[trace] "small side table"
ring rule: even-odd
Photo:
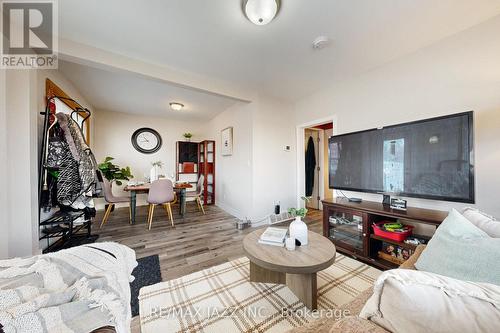
[[[330,240],[319,234],[309,231],[308,234],[308,245],[299,247],[294,251],[290,251],[283,247],[279,247],[268,245],[264,245],[257,242],[265,229],[260,229],[251,233],[244,238],[243,245],[245,253],[250,260],[250,282],[285,284],[310,310],[317,310],[317,272],[327,268],[334,263],[336,254],[336,249]]]

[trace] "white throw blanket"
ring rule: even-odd
[[[374,286],[374,295],[367,301],[359,316],[370,320],[392,332],[418,333],[439,332],[489,332],[496,333],[500,332],[500,286],[486,283],[478,283],[463,281],[431,273],[412,270],[397,269],[385,272],[379,277]]]
[[[0,327],[5,333],[16,332],[88,332],[104,326],[114,326],[118,333],[125,333],[130,331],[131,312],[130,307],[130,289],[129,284],[133,279],[131,273],[137,264],[134,251],[125,246],[114,243],[95,243],[81,246],[53,253],[22,259],[13,259],[0,261]]]

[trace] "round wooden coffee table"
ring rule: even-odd
[[[258,241],[265,229],[260,229],[251,233],[244,238],[243,243],[244,250],[247,256],[250,260],[250,282],[286,284],[291,290],[309,309],[313,310],[317,309],[317,278],[316,273],[331,266],[334,262],[336,253],[336,249],[332,242],[318,233],[308,231],[308,245],[299,247],[294,251],[290,251],[283,247],[259,244]]]

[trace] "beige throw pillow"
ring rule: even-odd
[[[500,286],[486,283],[478,283],[463,281],[431,273],[404,269],[398,269],[384,272],[377,280],[374,287],[374,293],[365,305],[361,312],[360,317],[371,321],[391,332],[418,333],[441,332],[471,332],[498,333],[500,320]]]
[[[491,237],[496,238],[500,238],[500,221],[495,220],[495,218],[480,211],[474,208],[465,208],[462,214],[467,219],[477,227],[486,233]]]

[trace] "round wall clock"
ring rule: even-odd
[[[134,132],[131,138],[132,144],[137,151],[147,154],[150,154],[156,152],[160,149],[162,144],[162,140],[160,134],[156,130],[149,128],[140,128]]]

